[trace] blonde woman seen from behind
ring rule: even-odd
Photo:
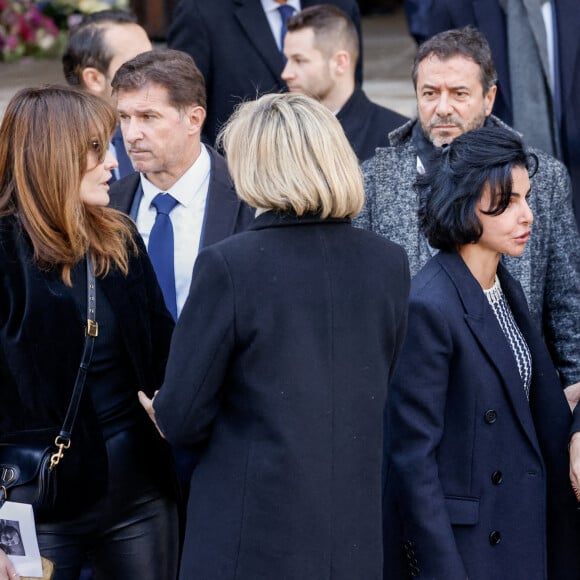
[[[143,401],[162,432],[172,444],[205,443],[205,450],[192,477],[180,578],[212,580],[298,580],[331,577],[335,580],[379,580],[382,576],[381,524],[383,413],[388,381],[404,337],[409,279],[407,259],[401,248],[373,234],[352,227],[350,221],[363,205],[363,187],[358,162],[337,120],[323,105],[303,95],[269,95],[241,106],[223,131],[223,144],[239,196],[259,212],[249,229],[202,251],[197,259],[191,291],[175,331],[165,381],[154,401]]]

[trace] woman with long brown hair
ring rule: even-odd
[[[94,578],[167,580],[175,576],[178,541],[171,458],[167,447],[149,423],[136,398],[140,389],[151,395],[161,383],[173,325],[142,243],[128,217],[108,207],[108,182],[116,162],[107,147],[116,123],[115,112],[100,98],[65,86],[23,89],[9,103],[0,128],[0,396],[0,443],[43,438],[49,446],[65,419],[84,345],[84,318],[87,308],[87,260],[93,268],[96,279],[96,318],[98,332],[69,448],[57,468],[61,485],[55,508],[50,513],[35,513],[41,554],[56,562],[55,580],[77,580],[83,561],[91,560]],[[18,577],[4,553],[0,551],[0,579]]]

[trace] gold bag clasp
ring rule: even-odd
[[[98,324],[95,320],[88,319],[87,322],[86,332],[88,336],[95,337],[99,336],[98,335]]]

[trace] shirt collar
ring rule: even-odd
[[[274,12],[279,8],[280,4],[274,0],[261,0],[262,6],[265,13]],[[301,10],[301,5],[300,0],[287,0],[286,4],[294,8],[297,12]]]
[[[187,207],[193,203],[195,199],[199,194],[201,185],[207,180],[211,169],[211,162],[209,154],[205,146],[202,143],[200,155],[193,164],[172,187],[165,191],[170,194],[182,205]],[[160,189],[149,181],[143,173],[141,173],[141,183],[143,190],[144,199],[148,207],[155,196],[160,193]]]

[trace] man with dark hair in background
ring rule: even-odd
[[[378,149],[375,156],[363,164],[365,183],[366,202],[362,212],[354,221],[355,225],[374,231],[400,244],[407,250],[412,276],[436,253],[419,229],[418,210],[419,199],[413,187],[418,171],[423,172],[430,162],[434,149],[449,143],[462,134],[482,126],[510,128],[491,114],[497,89],[497,77],[489,46],[484,36],[472,27],[440,33],[421,45],[415,58],[413,76],[417,100],[418,116],[390,134],[390,146]],[[534,321],[542,330],[570,404],[574,407],[580,395],[580,237],[575,226],[571,203],[570,178],[563,164],[542,151],[532,149],[539,161],[536,173],[531,178],[530,206],[535,216],[531,239],[521,258],[504,257],[504,264],[522,286]]]
[[[119,10],[104,10],[86,16],[70,33],[66,47],[62,57],[63,71],[67,83],[97,95],[113,103],[111,81],[119,66],[140,53],[152,50],[152,45],[145,30],[138,24],[134,14]],[[118,127],[112,138],[110,149],[120,165],[113,171],[115,180],[135,171],[124,147],[121,131]]]
[[[580,62],[579,5],[577,0],[488,0],[484,1],[466,0],[423,0],[427,37],[448,29],[471,25],[479,29],[490,44],[498,75],[498,88],[494,114],[522,134],[528,144],[550,153],[563,161],[571,174],[577,226],[580,230]]]

